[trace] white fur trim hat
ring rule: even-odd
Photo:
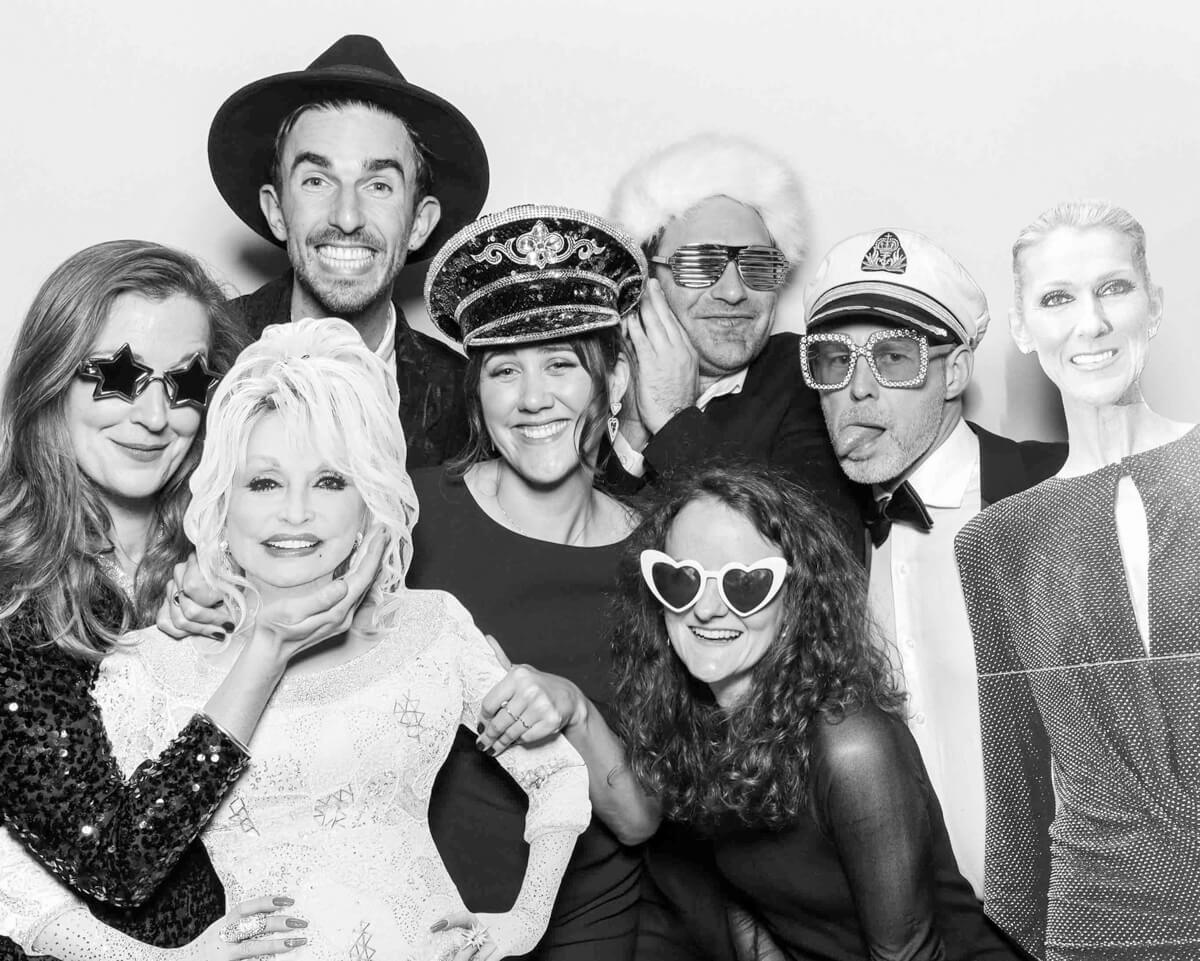
[[[643,159],[623,176],[614,190],[609,216],[624,227],[643,249],[652,244],[667,224],[709,198],[723,195],[755,209],[763,220],[769,234],[794,267],[802,262],[807,250],[809,235],[808,210],[800,180],[781,158],[749,141],[724,135],[702,134],[669,146]]]

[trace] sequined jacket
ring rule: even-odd
[[[468,435],[463,383],[466,360],[441,342],[410,328],[400,307],[396,304],[395,360],[400,400],[399,414],[407,442],[407,469],[438,465],[460,453],[466,445]],[[289,322],[294,274],[290,271],[250,294],[235,299],[229,303],[251,337],[258,338],[267,325]]]
[[[202,847],[194,841],[248,761],[245,752],[205,717],[194,716],[162,753],[125,779],[112,755],[98,707],[90,693],[99,665],[69,655],[48,642],[40,618],[28,603],[5,623],[7,637],[0,633],[0,816],[12,837],[18,838],[58,879],[89,900],[96,914],[132,936],[165,946],[186,943],[224,912],[223,895]],[[6,872],[0,865],[0,958],[21,957],[3,935],[9,910],[23,892],[6,889]],[[115,598],[101,598],[96,612],[109,621],[118,617]]]

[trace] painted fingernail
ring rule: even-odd
[[[482,752],[487,750],[484,743],[478,739],[475,743],[476,749]]]
[[[288,948],[294,948],[302,946],[307,943],[307,938],[289,938],[284,940],[284,945]]]
[[[294,905],[295,901],[289,897],[277,897],[272,899],[272,903],[276,906],[281,907],[285,907]]]
[[[445,929],[448,925],[448,920],[442,919],[433,924],[430,929],[431,932],[437,932]]]
[[[223,629],[227,632],[232,632],[235,626],[232,621],[227,621],[222,624]]]
[[[484,752],[487,756],[491,757],[495,756],[495,750],[494,746],[489,748]]]
[[[215,639],[219,641],[224,641],[226,638],[226,634],[221,632],[214,632],[212,636]]]
[[[291,928],[304,928],[308,926],[308,922],[301,918],[290,917],[286,919],[286,925]]]
[[[485,729],[485,723],[481,722],[477,724],[477,733],[482,734]]]

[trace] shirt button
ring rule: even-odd
[[[926,720],[926,716],[924,712],[918,712],[914,717],[915,722],[920,725],[924,725]]]
[[[905,576],[909,573],[909,567],[906,563],[902,563],[898,565],[897,571],[900,576]]]
[[[915,647],[915,643],[912,637],[908,637],[903,639],[903,643],[906,648],[912,649]]]

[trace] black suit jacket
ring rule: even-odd
[[[1004,498],[1027,489],[1054,475],[1064,464],[1068,451],[1067,444],[1058,442],[1024,441],[1019,442],[994,434],[969,421],[968,425],[978,438],[980,447],[981,498],[984,508]]]
[[[397,376],[400,398],[399,412],[408,448],[407,469],[438,465],[462,452],[468,438],[463,382],[466,360],[443,343],[410,328],[399,305],[395,305],[397,314],[395,349]],[[293,275],[291,271],[250,294],[233,299],[230,306],[251,337],[258,338],[267,325],[290,322]]]
[[[765,348],[749,365],[741,392],[715,397],[703,411],[693,406],[679,412],[652,437],[643,451],[647,470],[645,478],[635,478],[626,473],[615,456],[608,458],[604,478],[610,488],[627,494],[667,473],[683,468],[690,469],[712,457],[731,456],[779,469],[812,492],[838,522],[857,555],[861,553],[862,504],[866,501],[860,489],[846,478],[833,452],[820,404],[819,394],[804,383],[800,363],[798,334],[782,333],[770,337]]]

